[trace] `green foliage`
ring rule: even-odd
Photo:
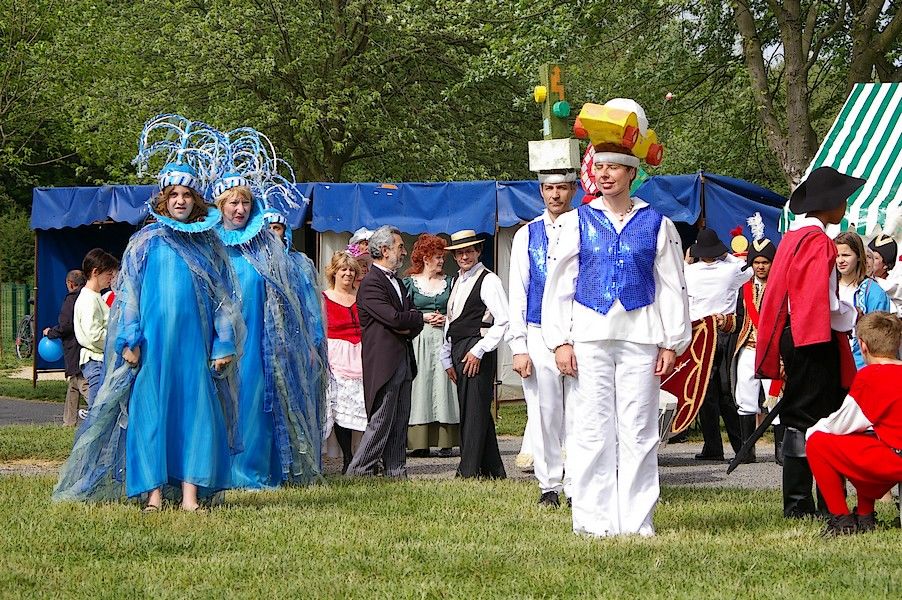
[[[0,282],[10,282],[23,283],[33,280],[34,270],[34,234],[29,225],[29,218],[26,212],[8,200],[4,201],[0,192]]]
[[[561,2],[557,0],[270,0],[0,0],[0,179],[0,186],[20,207],[28,207],[32,185],[134,183],[133,158],[136,135],[147,118],[161,112],[180,112],[224,128],[248,124],[268,133],[304,181],[454,180],[527,177],[525,142],[540,137],[540,111],[530,98],[540,63],[564,64],[570,105],[622,96],[638,99],[666,147],[662,174],[704,169],[748,179],[786,192],[787,156],[771,138],[755,97],[734,15],[736,3],[675,0],[620,0]],[[814,41],[824,40],[806,79],[812,135],[823,135],[842,102],[851,72],[861,67],[862,20],[837,8],[876,2],[831,3],[812,0],[800,3],[805,11],[817,9]],[[769,7],[774,3],[755,0],[749,4],[758,21],[758,36],[766,51],[775,113],[785,116],[788,107],[779,28]],[[897,38],[872,62],[881,79],[899,77],[901,44]],[[887,28],[899,7],[887,2],[874,29]]]
[[[819,539],[820,522],[784,520],[779,512],[779,492],[665,488],[656,516],[658,537],[597,540],[572,534],[569,510],[545,510],[535,505],[535,484],[510,481],[383,481],[330,479],[326,485],[252,493],[227,493],[226,505],[202,516],[171,510],[143,516],[135,505],[91,505],[50,502],[53,477],[0,477],[0,518],[5,526],[0,541],[0,590],[7,597],[112,598],[147,596],[158,598],[231,597],[292,598],[735,598],[897,598],[902,582],[897,529],[842,539]],[[893,506],[879,502],[883,518],[892,516]]]
[[[498,77],[467,86],[458,86],[468,56],[479,49],[470,36],[449,28],[442,12],[426,0],[397,3],[350,0],[341,2],[220,0],[163,2],[144,0],[125,4],[108,0],[91,4],[71,25],[72,34],[59,40],[59,52],[71,57],[58,74],[57,86],[62,94],[72,80],[102,80],[102,85],[86,86],[68,98],[79,131],[88,143],[79,148],[84,159],[98,165],[105,164],[110,177],[126,177],[136,133],[146,118],[158,112],[182,111],[225,128],[247,124],[265,131],[290,159],[304,180],[381,179],[466,179],[505,175],[521,168],[522,159],[506,151],[522,145],[522,115],[497,128],[490,125],[499,108],[496,101],[506,82]],[[141,55],[120,51],[125,47],[141,47]],[[85,36],[96,43],[83,44]]]
[[[54,39],[61,34],[60,25],[64,23],[69,6],[61,0],[0,0],[0,84],[0,197],[8,196],[21,208],[30,207],[31,189],[34,185],[66,182],[69,178],[76,158],[72,146],[72,132],[61,99],[47,83],[56,63],[62,58],[54,53]]]

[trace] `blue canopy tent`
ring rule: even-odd
[[[500,182],[492,181],[382,184],[374,183],[331,183],[299,184],[303,194],[312,200],[312,227],[321,234],[338,233],[330,236],[337,250],[347,241],[343,234],[364,226],[372,229],[390,222],[406,234],[447,233],[472,228],[487,238],[485,262],[503,274],[507,266],[505,259],[514,227],[539,215],[543,209],[537,180]],[[60,305],[66,293],[65,274],[69,269],[78,268],[86,251],[98,246],[121,256],[129,237],[148,216],[146,203],[156,191],[156,186],[104,186],[68,188],[38,188],[34,189],[31,226],[36,231],[36,331],[56,323]],[[773,192],[741,180],[700,172],[692,175],[653,176],[640,186],[636,194],[678,223],[690,224],[681,230],[685,244],[694,241],[694,225],[703,214],[724,242],[729,242],[729,232],[756,211],[762,214],[768,236],[777,241],[780,236],[777,224],[785,199]],[[307,205],[287,215],[292,230],[302,228],[309,209]],[[50,364],[35,356],[35,371],[62,368],[62,361]],[[579,205],[583,193],[579,189],[573,205]],[[687,240],[685,229],[693,236]]]
[[[474,181],[468,182],[416,183],[381,184],[377,183],[314,183],[312,228],[320,234],[318,252],[322,267],[335,250],[342,249],[347,241],[347,233],[362,227],[373,229],[386,224],[394,225],[403,233],[413,237],[422,233],[446,234],[465,229],[472,229],[486,237],[486,248],[491,250],[496,229],[496,185],[494,181]],[[491,268],[494,264],[493,253],[485,252],[482,260]]]
[[[314,183],[313,229],[317,231],[348,232],[365,226],[371,229],[389,223],[410,234],[431,233],[449,233],[464,229],[473,229],[480,233],[493,235],[495,231],[496,212],[495,181],[475,181],[471,182],[382,184],[372,183]]]
[[[766,235],[777,243],[782,236],[778,227],[781,211],[786,199],[775,192],[742,180],[703,172],[687,175],[660,175],[651,177],[639,186],[634,195],[647,201],[660,212],[678,224],[683,223],[695,225],[703,215],[707,226],[715,230],[722,241],[729,244],[731,230],[738,225],[746,226],[746,219],[756,212],[761,213],[765,226]],[[537,182],[533,181],[497,182],[498,227],[510,227],[538,216],[543,209]],[[579,188],[573,203],[577,206],[582,202],[583,194]]]
[[[147,202],[155,195],[159,188],[152,185],[129,186],[113,185],[97,187],[34,188],[31,225],[36,237],[35,276],[37,291],[35,298],[35,331],[40,332],[46,327],[57,323],[60,306],[66,294],[65,277],[69,270],[80,268],[83,257],[91,248],[100,247],[117,256],[121,256],[131,235],[137,230],[148,216]],[[34,380],[38,370],[63,369],[63,361],[49,362],[34,353]],[[306,205],[289,213],[288,220],[292,228],[299,228],[304,221],[308,208]],[[311,185],[304,184],[299,188],[309,198]]]

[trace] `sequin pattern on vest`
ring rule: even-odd
[[[651,304],[655,297],[654,263],[657,251],[657,239],[663,216],[649,206],[641,207],[619,233],[603,211],[595,209],[587,204],[578,208],[580,234],[579,275],[577,282],[575,300],[605,316],[618,298],[627,312]]]
[[[528,224],[528,231],[529,235],[528,250],[530,263],[529,270],[529,284],[527,292],[527,299],[526,322],[537,325],[541,324],[541,318],[542,298],[547,275],[547,257],[548,241],[544,219]]]

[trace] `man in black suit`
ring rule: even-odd
[[[384,467],[384,476],[402,478],[406,477],[406,452],[407,430],[411,407],[411,384],[417,372],[411,339],[417,336],[423,328],[423,316],[412,304],[395,272],[400,267],[407,252],[398,229],[384,225],[375,231],[369,241],[369,249],[374,264],[361,283],[356,297],[362,331],[362,357],[364,394],[368,423],[358,448],[347,470],[347,474],[359,476],[375,475],[380,459]]]

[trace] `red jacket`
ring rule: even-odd
[[[772,379],[780,377],[780,361],[779,342],[792,306],[792,336],[796,348],[830,341],[832,337],[830,318],[830,293],[838,294],[838,290],[830,290],[830,276],[834,269],[837,252],[834,242],[818,226],[808,226],[786,233],[779,245],[768,280],[768,289],[761,306],[756,354],[756,373],[759,377]],[[851,354],[842,351],[842,345],[848,350],[848,344],[840,344],[842,369],[845,376],[848,367],[846,363]],[[855,374],[853,361],[851,373]]]

